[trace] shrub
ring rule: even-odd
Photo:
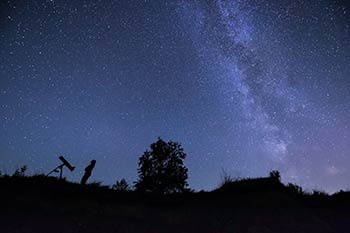
[[[287,188],[292,192],[298,194],[303,194],[303,192],[302,187],[301,187],[297,185],[292,183],[288,183]]]
[[[239,181],[239,179],[234,178],[230,175],[224,170],[222,172],[220,185],[218,186],[221,188],[231,184],[237,181]]]
[[[16,169],[13,175],[15,177],[24,177],[27,170],[27,166],[25,165],[20,168]]]
[[[269,173],[269,177],[273,179],[275,179],[279,181],[281,180],[280,172],[277,170],[273,170]]]
[[[326,192],[318,190],[313,190],[312,195],[318,197],[325,197],[329,195],[326,193]]]
[[[112,190],[113,189],[117,191],[130,191],[130,189],[129,185],[125,179],[123,178],[119,181],[117,180],[115,184],[112,186]]]

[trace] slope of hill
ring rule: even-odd
[[[1,196],[0,203],[0,232],[50,232],[54,233],[83,232],[216,232],[264,233],[299,232],[350,232],[350,192],[341,192],[331,196],[319,194],[303,194],[285,186],[276,179],[268,178],[250,179],[226,183],[220,188],[211,192],[204,192],[169,195],[165,196],[130,192],[119,192],[112,190],[107,187],[85,186],[42,176],[32,177],[0,177]]]

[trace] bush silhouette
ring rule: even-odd
[[[269,173],[269,177],[275,179],[279,181],[281,180],[280,172],[277,170],[273,170]]]
[[[299,194],[303,194],[303,190],[302,187],[301,187],[297,185],[292,183],[288,183],[287,186],[287,187],[292,193]]]
[[[116,182],[112,187],[112,189],[116,190],[117,191],[130,191],[130,189],[129,185],[125,179],[123,178],[119,181],[118,179]]]
[[[24,177],[27,170],[27,166],[25,165],[20,168],[16,169],[14,173],[13,174],[14,177]]]
[[[139,159],[139,164],[138,172],[139,178],[135,185],[136,191],[147,192],[151,192],[165,194],[183,192],[188,190],[187,187],[188,170],[183,163],[183,161],[186,157],[182,147],[179,143],[171,141],[167,142],[163,141],[160,137],[156,142],[150,145],[151,151],[146,150]]]
[[[312,193],[313,196],[318,197],[325,197],[329,195],[326,193],[326,192],[318,190],[313,190]]]

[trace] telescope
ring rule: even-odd
[[[62,179],[63,173],[63,167],[65,166],[71,171],[72,171],[76,168],[70,164],[63,156],[60,156],[59,159],[61,160],[62,164],[61,164],[48,173],[47,176],[48,176],[54,172],[57,173],[57,172],[61,173],[59,175],[59,179]]]

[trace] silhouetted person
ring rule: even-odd
[[[91,175],[93,169],[96,163],[96,160],[92,160],[89,165],[85,168],[85,173],[81,180],[81,184],[85,185],[86,183],[86,182]]]

